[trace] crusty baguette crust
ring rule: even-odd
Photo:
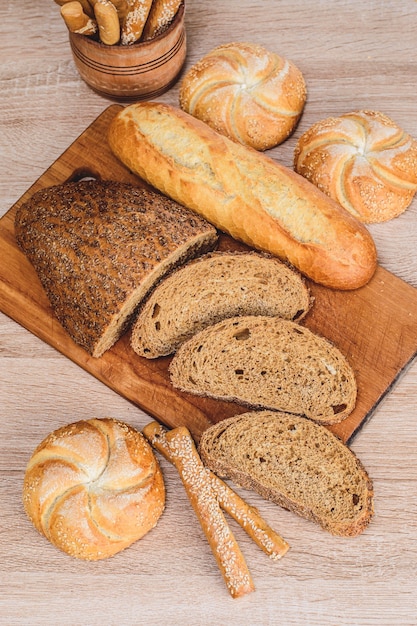
[[[252,408],[264,408],[285,411],[298,415],[304,415],[321,424],[335,424],[346,418],[352,411],[356,403],[357,389],[354,372],[345,357],[332,343],[299,324],[276,317],[260,316],[242,316],[227,319],[205,328],[179,347],[169,366],[170,379],[175,388],[194,395],[211,397],[225,401],[233,401]]]
[[[294,164],[295,170],[365,223],[374,223],[383,222],[399,215],[409,206],[417,190],[417,141],[405,132],[387,116],[377,111],[356,111],[336,118],[332,117],[317,122],[298,139],[294,154]]]
[[[264,155],[230,140],[185,112],[165,104],[148,102],[128,106],[115,117],[109,130],[109,143],[115,155],[133,171],[159,190],[203,216],[218,228],[255,248],[269,252],[289,262],[314,281],[337,289],[353,289],[368,283],[376,268],[376,251],[374,243],[367,229],[345,210],[301,176]]]
[[[221,320],[239,315],[272,315],[299,322],[308,312],[312,303],[310,292],[301,275],[274,257],[256,252],[211,252],[176,269],[158,285],[140,309],[132,328],[131,343],[136,353],[147,358],[155,358],[173,353],[183,343],[200,330]]]
[[[174,266],[215,247],[218,233],[208,222],[162,195],[128,184],[97,180],[63,184],[40,190],[18,208],[15,220],[16,239],[36,270],[57,318],[75,342],[95,357],[99,357],[114,344],[127,327],[136,308],[153,286]]]
[[[259,411],[246,413],[221,421],[204,432],[200,440],[199,453],[205,465],[218,475],[232,480],[243,488],[255,491],[265,498],[317,524],[334,535],[350,537],[360,534],[368,525],[373,515],[373,487],[372,482],[361,461],[340,439],[326,428],[307,419],[280,412]],[[222,434],[233,428],[233,433],[227,442],[222,441]],[[263,476],[256,471],[259,464],[266,469]],[[341,501],[340,515],[335,515],[332,506],[336,509]],[[290,433],[296,433],[299,429],[302,435],[292,437]],[[242,443],[242,434],[246,432],[246,440]]]
[[[290,61],[258,45],[244,42],[235,42],[220,45],[207,54],[191,67],[182,80],[179,96],[181,109],[206,123],[218,132],[244,145],[263,151],[281,143],[293,132],[300,117],[306,100],[306,85],[301,71]]]
[[[111,556],[126,548],[154,527],[163,511],[165,504],[165,489],[161,470],[152,449],[141,433],[123,422],[107,418],[81,421],[62,427],[47,436],[35,450],[26,468],[23,489],[23,500],[25,511],[38,531],[57,547],[72,556],[87,560],[97,560]]]

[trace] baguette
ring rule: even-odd
[[[228,252],[214,252],[201,257],[179,268],[158,285],[141,308],[132,328],[131,343],[136,353],[147,358],[155,358],[175,352],[181,344],[202,329],[223,319],[239,315],[272,315],[299,321],[307,314],[311,304],[310,293],[301,275],[288,267],[276,258],[257,253]]]
[[[285,555],[289,548],[289,544],[268,525],[255,508],[250,506],[222,480],[214,472],[209,472],[211,484],[221,508],[229,514],[247,533],[260,548],[273,560],[279,560]],[[166,436],[168,432],[157,422],[152,422],[144,427],[142,432],[152,446],[157,450],[169,461],[173,463],[171,450]]]
[[[307,519],[315,522],[334,535],[349,537],[359,535],[370,522],[373,514],[373,491],[372,482],[362,464],[353,452],[326,428],[307,419],[280,412],[261,411],[243,414],[224,420],[206,430],[201,437],[199,451],[203,462],[214,472],[233,481],[243,487],[257,492],[265,498]]]
[[[308,417],[321,424],[335,424],[346,418],[355,406],[357,390],[354,372],[345,358],[333,344],[299,324],[275,317],[261,316],[247,316],[226,319],[197,333],[180,347],[170,363],[169,370],[172,384],[181,391],[228,401],[236,401],[249,407],[281,410]]]
[[[160,103],[147,102],[127,106],[114,118],[109,131],[109,143],[115,155],[130,169],[162,192],[203,216],[219,229],[255,248],[269,252],[289,262],[314,281],[336,289],[354,289],[368,283],[376,268],[376,251],[374,243],[366,227],[334,201],[297,173],[280,165],[268,157],[218,134],[206,124],[179,109]]]
[[[184,427],[179,427],[167,432],[166,438],[170,451],[170,458],[178,471],[189,499],[212,551],[230,594],[234,599],[254,591],[254,584],[244,558],[221,510],[213,490],[209,474],[202,463],[188,429]]]

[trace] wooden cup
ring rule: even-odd
[[[84,35],[69,33],[70,43],[75,64],[83,80],[94,90],[103,96],[120,101],[149,100],[162,94],[174,84],[184,63],[186,55],[186,35],[184,21],[184,3],[182,3],[173,21],[165,32],[151,40],[130,45],[119,45],[109,46]]]

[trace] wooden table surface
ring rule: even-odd
[[[22,509],[21,492],[25,466],[35,446],[51,431],[74,420],[110,416],[124,420],[141,429],[151,418],[4,315],[0,313],[0,624],[113,625],[147,624],[216,625],[408,625],[417,624],[417,362],[411,363],[350,445],[373,477],[375,492],[375,517],[366,531],[358,538],[340,539],[251,493],[239,491],[292,546],[281,562],[271,562],[236,525],[232,524],[256,584],[256,592],[238,600],[231,600],[174,468],[161,460],[167,487],[167,508],[156,528],[132,547],[109,560],[96,563],[77,561],[55,549],[35,531]],[[188,1],[186,15],[188,46],[186,69],[219,43],[252,40],[294,61],[305,75],[309,97],[296,134],[269,154],[289,167],[297,137],[318,119],[359,109],[377,109],[389,115],[410,134],[417,138],[417,1],[287,0]],[[0,217],[9,209],[26,190],[111,102],[91,91],[81,80],[72,61],[66,30],[53,0],[10,0],[0,4],[1,50],[0,81]],[[394,221],[370,227],[376,242],[381,266],[417,288],[417,198],[406,212]],[[178,83],[158,100],[178,105]]]

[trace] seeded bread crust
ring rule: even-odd
[[[310,293],[301,275],[273,257],[261,254],[240,252],[212,252],[177,269],[159,284],[144,304],[136,318],[132,331],[132,347],[136,353],[147,358],[155,358],[175,352],[181,344],[199,331],[226,318],[245,315],[273,315],[297,321],[305,316],[311,305]]]
[[[128,184],[96,180],[66,183],[39,191],[17,210],[15,222],[16,240],[36,270],[56,316],[73,340],[94,357],[99,357],[112,346],[126,328],[138,305],[155,284],[172,268],[215,247],[217,240],[217,231],[202,218],[160,194]]]
[[[284,411],[308,417],[322,424],[336,424],[348,416],[355,406],[357,389],[354,373],[346,359],[334,345],[301,325],[277,317],[259,316],[247,316],[227,319],[199,332],[181,346],[172,359],[169,370],[172,384],[184,392],[230,401],[235,401],[253,408],[265,408]]]
[[[204,464],[215,473],[226,478],[247,489],[255,491],[265,498],[307,519],[315,522],[332,534],[346,537],[358,535],[368,526],[373,514],[373,485],[362,463],[350,449],[326,428],[306,419],[282,412],[261,411],[247,413],[224,420],[205,431],[200,440],[199,451]]]
[[[162,473],[152,449],[140,432],[123,422],[109,418],[84,420],[63,426],[50,434],[37,446],[28,463],[25,474],[23,488],[23,502],[26,513],[40,534],[44,535],[53,545],[74,557],[93,561],[109,557],[126,548],[142,537],[156,525],[165,507],[165,487]]]
[[[303,110],[307,95],[305,82],[302,73],[291,61],[274,53],[259,45],[246,42],[233,42],[218,46],[193,65],[183,78],[180,89],[179,98],[181,109],[203,121],[220,133],[235,141],[258,150],[267,150],[283,142],[294,130]]]
[[[387,116],[378,111],[356,111],[337,117],[332,117],[317,122],[298,139],[294,154],[294,169],[329,196],[338,202],[358,219],[365,223],[377,223],[387,221],[401,214],[410,204],[417,190],[417,141],[404,131]]]

